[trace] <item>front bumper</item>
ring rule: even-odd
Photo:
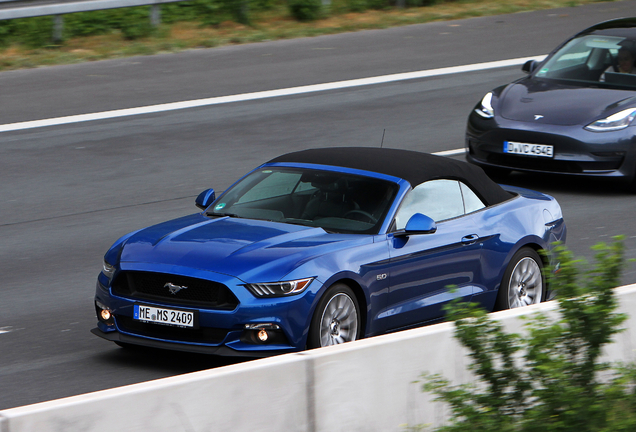
[[[250,357],[261,357],[303,350],[306,344],[307,327],[315,294],[310,285],[303,293],[294,296],[274,298],[256,298],[243,286],[240,280],[223,275],[209,274],[210,280],[228,287],[238,297],[238,305],[231,309],[219,309],[198,307],[191,304],[187,305],[171,298],[163,300],[151,300],[130,295],[115,294],[109,282],[100,274],[96,285],[95,305],[98,318],[98,326],[91,332],[109,341],[167,349],[227,356]],[[135,304],[195,312],[198,324],[193,328],[185,328],[140,321],[133,318]],[[276,329],[269,329],[270,338],[262,343],[256,336],[258,330],[247,329],[246,325],[258,326],[264,323],[270,324]],[[111,316],[109,320],[104,320],[100,312],[106,308]],[[315,287],[319,287],[320,283],[314,280]]]
[[[630,182],[636,175],[636,127],[629,127],[623,130],[611,132],[588,132],[579,125],[567,126],[551,125],[517,122],[497,117],[490,119],[478,118],[477,114],[470,114],[466,135],[467,161],[485,168],[501,168],[529,172],[553,173],[580,176],[619,178]],[[554,157],[545,157],[508,154],[503,151],[505,141],[510,141],[554,146]]]
[[[116,331],[104,332],[98,327],[91,329],[91,333],[104,339],[113,342],[155,348],[171,350],[221,356],[259,358],[280,354],[285,351],[238,351],[225,346],[213,346],[185,344],[174,342],[170,342],[133,336]]]

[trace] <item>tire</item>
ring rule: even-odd
[[[315,348],[339,344],[356,340],[360,338],[361,325],[360,310],[357,299],[352,289],[346,285],[341,283],[337,283],[328,288],[320,300],[313,315],[308,336],[308,348]]]
[[[543,273],[543,264],[541,259],[536,251],[528,247],[524,247],[515,253],[508,266],[504,274],[500,288],[496,299],[495,310],[500,310],[516,308],[539,303],[545,300],[547,289],[545,279]]]

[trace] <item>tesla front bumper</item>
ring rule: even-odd
[[[623,178],[628,181],[633,180],[636,173],[636,139],[633,127],[611,132],[593,132],[585,130],[579,125],[566,126],[556,125],[540,125],[508,120],[498,117],[491,119],[478,118],[474,113],[470,115],[466,135],[467,161],[486,168],[495,167],[530,172],[544,172],[584,176]],[[509,154],[504,152],[505,142],[512,142],[553,146],[553,155],[549,157],[530,155]]]

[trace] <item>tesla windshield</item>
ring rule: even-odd
[[[252,172],[224,194],[206,211],[209,216],[223,216],[284,222],[322,228],[330,232],[351,233],[377,233],[397,191],[397,184],[388,181],[334,171],[273,167],[265,167]]]
[[[535,77],[540,78],[557,79],[585,83],[604,84],[632,89],[636,87],[636,41],[623,37],[611,36],[585,35],[571,40],[552,56],[548,60],[536,73]]]

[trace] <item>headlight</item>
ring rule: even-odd
[[[586,126],[584,129],[591,131],[597,132],[614,131],[626,128],[636,116],[636,108],[630,108],[596,121]]]
[[[112,278],[116,269],[114,269],[116,268],[105,261],[103,263],[103,267],[102,272],[109,280],[109,282]]]
[[[277,297],[298,294],[305,290],[305,289],[314,278],[307,278],[298,280],[272,283],[262,283],[246,284],[245,287],[253,294],[257,297]]]
[[[481,102],[481,106],[475,109],[476,113],[485,118],[494,118],[494,110],[492,106],[492,96],[493,96],[492,92],[488,92],[483,98]]]

